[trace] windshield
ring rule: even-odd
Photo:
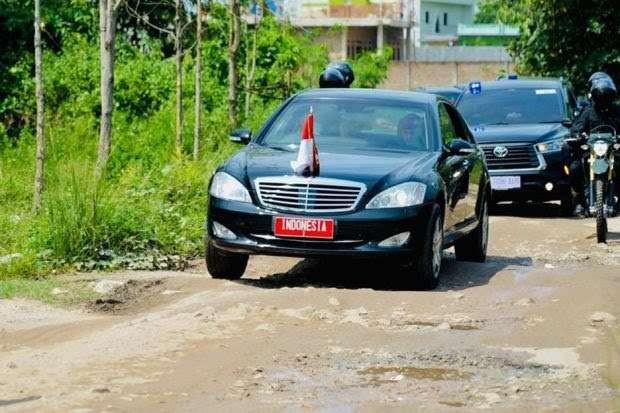
[[[560,123],[563,118],[562,96],[560,89],[546,88],[523,88],[483,90],[479,95],[473,95],[469,91],[465,93],[458,104],[458,108],[469,124],[473,126],[477,125],[551,123]]]
[[[298,99],[292,102],[279,115],[261,140],[260,144],[287,150],[296,150],[299,144],[302,125],[311,107],[314,114],[314,130],[316,143],[320,150],[373,150],[396,151],[426,151],[429,147],[428,121],[426,111],[426,104],[375,99],[315,98],[317,99]]]

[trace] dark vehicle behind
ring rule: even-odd
[[[573,205],[569,175],[570,155],[564,140],[569,134],[569,128],[576,110],[574,97],[568,84],[560,80],[523,80],[507,79],[480,83],[466,89],[458,101],[458,107],[472,129],[478,143],[484,151],[491,178],[493,202],[508,201],[561,201],[564,214],[572,213]]]

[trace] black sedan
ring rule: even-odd
[[[441,267],[442,250],[454,245],[457,259],[482,262],[486,257],[488,234],[488,205],[490,186],[484,158],[466,124],[456,109],[445,100],[432,94],[358,89],[317,89],[303,92],[287,100],[270,118],[253,138],[247,129],[233,131],[231,140],[249,144],[218,168],[210,183],[206,257],[209,272],[214,278],[237,279],[244,274],[249,254],[261,254],[304,257],[337,256],[368,258],[389,258],[404,270],[406,282],[414,288],[431,289],[437,285]],[[314,130],[320,161],[320,173],[316,176],[298,176],[290,166],[297,158],[300,145],[300,129],[309,111],[314,112]]]

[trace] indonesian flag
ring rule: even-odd
[[[314,136],[314,119],[312,109],[311,107],[310,110],[304,122],[301,133],[301,140],[298,155],[296,161],[291,161],[291,165],[295,173],[295,174],[305,176],[315,176],[319,174],[320,167],[318,150],[315,143]]]

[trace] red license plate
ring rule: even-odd
[[[274,234],[279,237],[290,237],[316,239],[333,239],[334,235],[334,220],[330,219],[297,217],[274,217]]]

